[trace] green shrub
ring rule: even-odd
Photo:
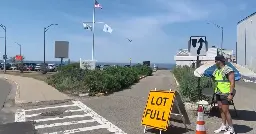
[[[200,97],[205,97],[201,94],[199,94],[200,90],[204,89],[205,88],[212,88],[212,84],[213,85],[210,78],[205,77],[201,77],[200,80],[200,86],[198,89],[198,77],[195,77],[194,74],[194,69],[190,67],[186,66],[180,67],[182,66],[178,66],[174,68],[173,71],[172,71],[180,85],[179,89],[181,93],[182,96],[191,101],[195,101],[199,100]]]
[[[76,69],[80,68],[80,63],[73,63],[66,65],[62,65],[60,68],[60,65],[57,69],[58,71],[62,70],[65,71],[69,71],[76,68]]]
[[[132,67],[122,67],[118,66],[112,67],[108,67],[103,70],[84,70],[79,68],[79,64],[72,64],[64,66],[63,67],[60,72],[58,72],[47,79],[46,82],[50,85],[51,85],[60,91],[66,92],[66,91],[75,93],[80,92],[93,94],[100,93],[112,93],[127,88],[135,83],[139,81],[139,77],[142,75],[152,75],[152,69],[146,66],[139,65]]]
[[[153,72],[152,68],[151,68],[148,66],[143,65],[139,64],[138,64],[133,67],[137,69],[139,74],[142,75],[151,76]]]

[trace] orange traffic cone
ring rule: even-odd
[[[196,127],[196,134],[206,134],[205,124],[204,117],[203,108],[204,107],[200,106],[199,105],[198,110],[197,124]]]

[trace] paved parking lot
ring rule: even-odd
[[[34,122],[35,129],[41,134],[57,134],[61,133],[68,134],[76,133],[77,134],[81,134],[86,132],[86,134],[127,134],[104,118],[99,115],[91,109],[79,101],[72,101],[59,105],[55,105],[43,107],[37,106],[39,107],[34,107],[22,109],[17,110],[15,117],[15,122],[19,122],[32,121]]]

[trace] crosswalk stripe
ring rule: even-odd
[[[106,125],[107,129],[111,132],[115,133],[116,134],[128,134],[126,133],[116,126],[101,116],[88,107],[80,101],[72,101],[73,103],[81,109],[83,109],[84,112],[90,114],[92,118],[96,120],[98,123]]]
[[[43,113],[36,113],[38,114],[25,115],[27,119],[28,118],[38,116],[42,114]],[[63,112],[75,112],[84,111],[81,109],[78,109],[74,110],[66,110]]]
[[[77,124],[88,123],[94,122],[97,120],[91,119],[93,120],[88,120],[74,121],[67,122],[57,123],[49,124],[39,125],[35,126],[35,129],[49,128],[52,127],[62,126],[73,125]]]
[[[59,133],[64,134],[71,134],[75,133],[88,131],[93,130],[104,128],[106,128],[106,125],[98,125],[96,126],[86,127],[74,129],[62,131],[55,132],[49,133],[43,133],[46,134],[61,134]]]
[[[73,101],[72,100],[73,104],[64,105],[52,106],[38,108],[30,109],[20,109],[15,112],[15,122],[34,121],[35,123],[35,129],[46,132],[48,132],[43,134],[71,134],[81,132],[91,131],[99,129],[104,129],[116,134],[127,134],[120,129],[116,126],[95,112],[80,101]],[[40,116],[42,113],[40,110],[45,110],[59,108],[67,108],[70,107],[76,107],[76,109],[66,110],[61,112],[66,112],[64,113],[70,112],[71,114],[65,116],[65,113],[61,116],[56,116],[50,117],[44,116]],[[49,132],[49,130],[44,130],[48,128],[52,129],[56,127],[64,126],[68,126],[73,124],[75,128],[68,130],[62,129],[61,131],[53,132]],[[91,123],[92,126],[94,124],[95,126],[77,128],[79,127],[77,125],[81,126],[81,125],[85,127],[86,123]],[[32,112],[35,111],[36,113],[27,114],[27,112]],[[56,123],[50,122],[52,123],[47,123],[47,121],[55,121]],[[30,117],[35,117],[38,116],[36,120]],[[64,119],[71,119],[65,122],[64,123]],[[85,119],[85,117],[89,117],[91,119]],[[73,116],[74,112],[80,112],[80,113],[76,113]],[[76,117],[77,118],[82,118],[77,121]],[[83,113],[82,115],[81,113],[82,111]],[[97,125],[95,124],[99,124],[101,125]]]
[[[46,118],[34,120],[31,121],[37,122],[52,121],[56,120],[69,119],[76,118],[85,117],[89,117],[87,116],[91,117],[91,114],[85,114],[81,115],[74,115],[70,116],[58,117],[50,118]]]
[[[23,109],[17,109],[17,111],[15,113],[15,122],[25,122],[26,121],[25,114],[25,110]]]
[[[68,107],[77,106],[73,104],[69,105],[63,105],[57,106],[47,107],[41,108],[31,109],[25,110],[25,112],[34,111],[42,110],[47,109],[60,108]]]

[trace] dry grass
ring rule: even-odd
[[[19,72],[21,71],[9,71],[9,70],[5,73],[7,74],[19,76],[26,77],[30,77],[38,80],[45,81],[47,78],[48,77],[54,74],[56,72],[49,72],[46,74],[42,74],[41,72],[29,71],[25,71],[22,73]],[[2,70],[1,73],[3,73]]]

